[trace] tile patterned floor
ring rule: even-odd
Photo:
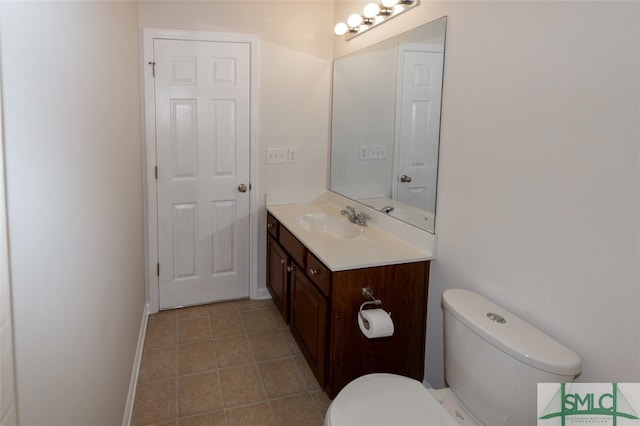
[[[134,406],[132,425],[182,426],[209,425],[321,425],[330,401],[319,386],[282,318],[272,301],[242,300],[160,312],[149,317]]]

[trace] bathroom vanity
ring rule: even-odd
[[[375,372],[395,373],[422,381],[425,351],[427,299],[430,261],[436,257],[435,209],[446,16],[340,58],[334,62],[333,77],[330,191],[310,196],[309,191],[298,195],[267,194],[267,287],[320,384],[331,398],[356,377]],[[368,287],[381,304],[380,308],[391,314],[394,330],[390,337],[366,338],[358,325],[359,311],[369,299],[362,289]],[[358,212],[367,214],[367,226],[358,225]],[[365,314],[378,314],[390,329],[388,316],[379,311]]]
[[[364,227],[353,224],[339,214],[339,207],[329,203],[268,205],[267,222],[267,287],[319,383],[332,399],[347,383],[358,377],[371,372],[386,372],[400,374],[422,381],[424,363],[429,266],[433,251],[415,247],[374,224]],[[372,289],[374,297],[382,301],[381,308],[391,313],[395,328],[394,335],[370,340],[362,334],[358,325],[357,317],[361,304],[369,300],[361,293],[366,286]]]

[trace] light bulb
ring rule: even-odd
[[[396,4],[393,8],[393,15],[399,14],[405,10],[404,6],[400,4]]]
[[[391,8],[395,6],[399,1],[400,0],[382,0],[382,5],[387,8]]]
[[[380,8],[378,4],[374,3],[369,3],[364,7],[363,14],[366,18],[373,18],[377,16],[380,12]]]
[[[348,17],[347,21],[347,25],[351,28],[355,28],[359,27],[363,20],[361,15],[357,14],[353,14]]]
[[[337,36],[341,36],[345,34],[348,30],[348,25],[343,22],[340,22],[334,26],[334,32]]]

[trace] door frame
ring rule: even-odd
[[[258,35],[235,33],[148,28],[143,28],[143,54],[141,68],[144,84],[144,112],[145,122],[143,138],[145,142],[143,156],[144,186],[145,236],[145,272],[146,294],[149,313],[159,312],[159,280],[157,267],[159,261],[158,244],[157,190],[155,173],[156,159],[156,147],[155,96],[153,70],[154,52],[154,39],[165,39],[180,40],[247,43],[250,47],[250,146],[249,150],[250,160],[249,221],[250,225],[249,238],[249,298],[258,298],[258,269],[257,265],[258,255],[258,195],[259,191],[257,179],[257,92],[257,57]]]

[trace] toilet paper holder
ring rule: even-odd
[[[362,319],[365,326],[365,328],[369,329],[369,325],[368,320],[363,317],[362,312],[364,307],[370,305],[374,305],[378,306],[382,305],[382,300],[375,298],[373,294],[373,290],[369,287],[364,287],[366,288],[362,288],[362,296],[371,300],[365,302],[360,305],[359,311],[359,315]]]
[[[370,287],[366,287],[362,288],[362,296],[373,301],[379,301],[380,303],[380,300],[374,297],[372,288]]]

